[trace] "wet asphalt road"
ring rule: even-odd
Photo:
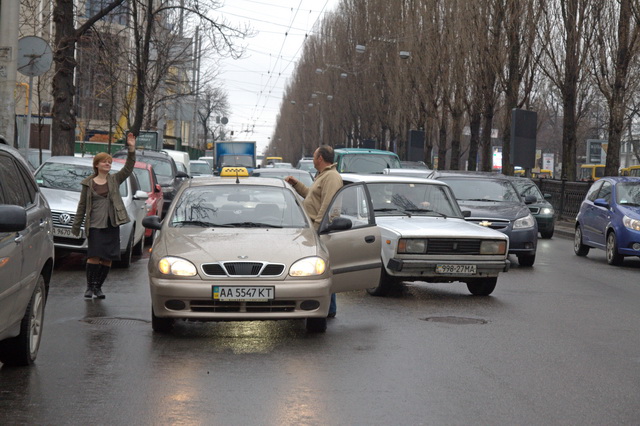
[[[82,297],[85,283],[81,256],[71,256],[58,264],[48,301],[43,341],[35,367],[0,370],[0,424],[69,425],[181,424],[266,425],[294,424],[329,425],[349,424],[376,425],[398,424],[455,425],[640,424],[640,279],[640,259],[628,259],[622,268],[607,266],[603,252],[593,251],[586,259],[574,256],[570,239],[541,240],[534,268],[515,268],[500,277],[496,291],[488,298],[470,297],[464,284],[409,284],[401,295],[378,299],[357,291],[338,296],[338,313],[325,334],[307,335],[303,321],[206,323],[179,323],[171,335],[155,335],[151,329],[145,258],[137,259],[130,269],[114,269],[105,284],[106,300],[85,301]]]

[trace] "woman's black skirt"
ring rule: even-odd
[[[119,227],[109,226],[105,228],[90,228],[89,232],[88,243],[87,257],[97,257],[114,261],[120,260],[120,238]]]

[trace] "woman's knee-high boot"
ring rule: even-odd
[[[94,288],[95,288],[98,282],[100,270],[100,264],[87,263],[86,266],[87,288],[84,294],[84,298],[92,298],[94,292]]]
[[[102,291],[102,286],[106,279],[110,270],[110,266],[102,265],[101,263],[99,271],[98,280],[94,289],[94,294],[97,298],[102,299],[106,298],[105,294]]]

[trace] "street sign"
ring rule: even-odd
[[[162,148],[160,145],[157,131],[140,131],[138,136],[136,140],[136,146],[141,146],[147,149],[155,150],[159,150]]]

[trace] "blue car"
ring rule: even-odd
[[[604,177],[594,183],[589,190],[581,206],[576,219],[574,242],[574,250],[577,256],[586,256],[591,248],[605,249],[607,262],[612,265],[621,265],[625,256],[640,256],[640,177]]]

